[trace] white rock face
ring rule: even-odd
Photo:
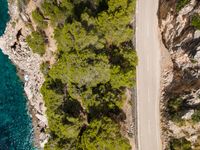
[[[194,34],[194,38],[199,38],[200,36],[200,30],[196,30]]]
[[[196,140],[200,133],[200,123],[192,123],[191,117],[194,113],[195,106],[199,106],[200,102],[200,64],[200,45],[199,47],[200,30],[195,30],[195,28],[191,27],[191,17],[196,13],[200,13],[200,7],[197,0],[191,0],[189,4],[183,8],[178,12],[174,9],[176,9],[173,1],[163,0],[160,9],[160,18],[166,18],[159,21],[160,25],[160,30],[162,34],[162,39],[170,54],[170,58],[172,59],[173,63],[173,69],[170,70],[169,68],[164,69],[162,79],[163,77],[165,88],[164,86],[160,94],[165,96],[161,98],[161,110],[166,113],[167,101],[175,96],[182,98],[190,107],[183,111],[185,114],[181,117],[183,120],[182,125],[171,121],[167,117],[163,119],[162,125],[164,130],[163,135],[164,142],[170,139],[170,137],[180,138],[183,137],[190,141],[194,144]],[[165,142],[163,145],[165,146]]]
[[[196,5],[197,1],[195,0],[191,0],[189,4],[182,9],[179,13],[181,15],[186,15],[193,10],[195,5]]]
[[[188,111],[183,117],[182,115],[182,119],[188,120],[191,119],[192,115],[194,114],[194,110],[192,110]]]
[[[200,89],[192,91],[191,92],[190,96],[186,97],[188,100],[188,104],[193,105],[200,104]],[[189,98],[188,99],[188,97],[189,97]]]

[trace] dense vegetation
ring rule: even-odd
[[[171,139],[170,144],[170,150],[192,150],[191,146],[191,142],[187,141],[185,138],[181,138],[179,139]]]
[[[44,0],[41,7],[34,11],[32,15],[35,22],[41,30],[47,27],[46,21],[55,28],[54,33],[54,38],[56,39],[58,48],[57,57],[57,62],[51,67],[46,63],[42,64],[41,69],[45,75],[46,80],[41,90],[44,98],[47,109],[47,113],[49,124],[49,132],[51,137],[45,148],[49,150],[127,150],[131,149],[128,140],[121,135],[119,122],[124,120],[124,114],[122,110],[123,102],[126,98],[125,93],[126,88],[133,88],[135,81],[135,74],[137,62],[137,58],[132,43],[133,34],[134,34],[131,23],[133,16],[135,4],[134,0],[50,0]],[[28,38],[28,42],[31,48],[36,52],[43,55],[44,39],[34,32]]]

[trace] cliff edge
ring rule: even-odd
[[[200,5],[199,1],[195,0],[185,0],[187,1],[179,0],[180,1],[174,0],[169,1],[167,0],[160,0],[159,8],[158,13],[161,36],[164,47],[167,51],[163,56],[164,58],[168,54],[170,65],[162,67],[162,95],[161,99],[162,125],[163,141],[164,149],[174,148],[181,144],[192,149],[199,149],[200,131],[200,115],[199,111],[200,101],[200,74],[199,70],[200,66],[200,27],[199,29],[200,21],[199,15],[200,13]]]
[[[20,75],[24,81],[24,89],[28,99],[29,111],[30,111],[33,122],[35,137],[35,145],[40,148],[47,142],[48,136],[45,131],[48,125],[47,118],[45,114],[46,109],[44,105],[42,94],[40,93],[40,89],[44,81],[44,77],[40,70],[40,65],[43,61],[44,58],[40,57],[38,54],[34,54],[28,46],[26,42],[26,36],[31,33],[30,27],[31,21],[30,17],[31,10],[35,9],[35,8],[38,3],[31,2],[27,7],[20,10],[19,9],[17,1],[9,1],[9,13],[11,18],[7,26],[6,30],[4,34],[0,39],[0,47],[4,54],[8,55],[12,62],[17,66]]]

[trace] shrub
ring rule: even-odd
[[[45,75],[45,76],[49,74],[48,73],[50,69],[50,64],[47,62],[43,62],[40,67],[41,72]]]
[[[192,17],[191,25],[196,28],[199,29],[200,29],[200,16],[197,14]]]
[[[167,106],[168,110],[168,114],[169,114],[171,120],[177,123],[181,123],[182,119],[181,118],[184,113],[184,105],[185,101],[183,101],[183,99],[179,97],[177,97],[170,99],[168,102]]]
[[[43,28],[41,29],[47,28],[48,24],[44,19],[45,19],[39,9],[36,9],[36,10],[32,12],[32,17],[35,23],[37,24],[39,28]]]
[[[170,150],[192,150],[191,146],[191,142],[186,140],[185,138],[181,138],[179,139],[174,139],[170,140],[169,146],[170,148]]]
[[[33,52],[39,54],[41,57],[45,52],[45,38],[43,34],[39,32],[35,31],[30,34],[32,35],[27,36],[26,40],[29,46],[32,50]]]
[[[192,121],[195,122],[195,123],[200,121],[200,110],[195,110],[194,114],[192,116]]]

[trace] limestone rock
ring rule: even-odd
[[[188,120],[191,119],[192,115],[194,114],[194,110],[191,110],[188,112],[183,116],[182,115],[182,119]]]
[[[191,120],[195,108],[200,105],[200,31],[191,26],[191,19],[193,15],[200,12],[200,3],[196,0],[192,0],[185,6],[179,11],[177,11],[175,1],[164,0],[160,0],[160,4],[158,13],[160,29],[162,37],[162,41],[165,46],[170,54],[170,57],[173,63],[173,68],[167,68],[163,69],[162,76],[164,85],[161,89],[161,112],[164,114],[162,119],[163,138],[165,143],[164,147],[166,147],[166,144],[171,137],[179,138],[184,137],[188,140],[192,142],[193,146],[195,141],[200,133],[200,123],[193,124]],[[181,98],[189,108],[185,108],[181,117],[184,121],[183,124],[177,124],[169,120],[166,107],[169,99],[173,99],[174,98]]]
[[[7,25],[7,27],[4,34],[0,39],[0,48],[2,49],[3,53],[9,56],[9,60],[10,58],[14,64],[24,73],[23,75],[25,79],[24,88],[26,94],[28,99],[28,103],[32,112],[35,112],[30,116],[34,116],[39,120],[37,120],[35,125],[34,126],[34,130],[39,130],[37,131],[42,133],[37,137],[35,137],[36,139],[39,143],[40,147],[44,146],[44,143],[46,143],[49,135],[44,132],[40,132],[48,127],[48,123],[47,118],[45,113],[46,109],[44,105],[42,94],[40,93],[40,89],[44,81],[45,80],[43,75],[40,70],[40,64],[41,64],[43,60],[42,59],[39,55],[33,53],[26,43],[26,36],[30,34],[31,31],[27,28],[25,22],[29,20],[29,16],[25,14],[21,13],[21,17],[20,18],[19,12],[17,8],[17,1],[13,1],[12,4],[9,4],[9,13],[11,17],[10,21]],[[16,35],[21,32],[22,33],[18,36]],[[15,26],[12,25],[13,21],[15,24]]]
[[[199,38],[200,36],[200,30],[196,30],[194,33],[194,38]]]

